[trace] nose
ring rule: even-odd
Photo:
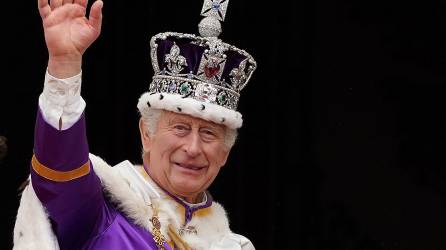
[[[201,154],[202,150],[202,145],[200,136],[198,132],[194,131],[193,132],[189,134],[190,135],[186,137],[186,142],[184,146],[184,150],[188,155],[189,156],[194,158]]]

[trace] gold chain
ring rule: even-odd
[[[157,216],[157,211],[153,206],[152,204],[148,205],[152,208],[153,214],[152,218],[150,220],[152,224],[153,228],[152,229],[153,238],[156,243],[159,250],[165,250],[164,245],[166,241],[165,237],[162,234],[160,230],[161,226],[160,222]]]

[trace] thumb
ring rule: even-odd
[[[100,32],[102,23],[102,10],[103,4],[102,0],[96,0],[93,4],[90,10],[89,19],[89,23],[93,28],[99,32]]]

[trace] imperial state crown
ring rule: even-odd
[[[204,18],[199,24],[199,35],[170,32],[160,33],[152,37],[150,42],[152,66],[154,71],[154,75],[148,91],[141,96],[138,105],[140,111],[147,108],[163,109],[179,113],[183,113],[214,122],[235,129],[242,126],[242,115],[236,111],[240,97],[241,90],[246,86],[257,66],[256,62],[250,54],[243,50],[222,41],[217,37],[222,32],[220,21],[224,21],[229,0],[205,0],[201,13]]]

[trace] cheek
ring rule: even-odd
[[[221,146],[217,146],[215,147],[209,147],[209,150],[206,151],[206,154],[209,161],[214,165],[218,167],[220,167],[224,165],[227,155],[227,151]]]
[[[181,140],[178,140],[178,138],[173,138],[172,136],[168,136],[164,138],[163,139],[163,140],[158,141],[157,145],[158,149],[158,152],[160,156],[163,160],[169,160],[172,154],[178,150],[181,146]]]

